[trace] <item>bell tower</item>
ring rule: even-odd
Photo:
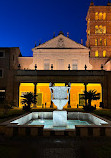
[[[97,70],[101,69],[102,65],[104,69],[104,65],[108,62],[107,61],[111,59],[111,4],[108,0],[107,6],[95,6],[93,2],[93,0],[90,4],[86,19],[87,23],[87,28],[86,33],[87,31],[87,38],[86,45],[89,49],[90,47],[90,64],[92,64],[93,68],[93,69]]]

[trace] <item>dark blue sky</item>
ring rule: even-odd
[[[0,36],[1,38],[0,43],[0,47],[20,47],[21,52],[23,56],[32,56],[32,52],[31,50],[34,46],[35,41],[37,41],[37,46],[39,42],[40,39],[42,43],[52,38],[53,37],[53,33],[54,31],[57,36],[60,30],[62,30],[66,36],[67,32],[69,32],[69,34],[70,38],[74,40],[79,43],[80,43],[81,39],[83,39],[85,45],[86,37],[86,17],[89,5],[91,0],[0,0],[0,23],[1,21],[0,30]],[[105,5],[107,4],[107,0],[94,0],[95,5]]]

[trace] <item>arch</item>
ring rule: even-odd
[[[101,24],[99,27],[99,33],[103,33],[103,26]]]
[[[101,11],[99,14],[99,20],[102,20],[103,19],[103,15]]]
[[[103,32],[105,35],[106,31],[106,26],[103,26]]]
[[[96,12],[95,15],[95,20],[98,20],[98,12]]]
[[[98,39],[95,39],[95,46],[99,45],[98,44]]]
[[[98,57],[99,56],[98,51],[97,49],[95,52],[95,57]]]
[[[104,40],[104,44],[106,47],[107,43],[107,40],[105,38]]]
[[[104,50],[103,53],[103,57],[106,57],[106,50]]]
[[[97,24],[95,27],[95,33],[98,33],[98,29],[99,29]]]
[[[102,39],[100,39],[100,45],[102,45]]]
[[[107,19],[106,18],[106,13],[103,13],[103,20]]]

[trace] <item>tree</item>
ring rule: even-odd
[[[36,96],[38,95],[34,95],[32,92],[28,92],[22,96],[21,97],[23,98],[21,102],[21,103],[25,105],[23,108],[25,110],[29,111],[30,109],[30,107],[32,103],[36,104],[37,102]]]
[[[96,107],[91,106],[92,99],[93,100],[99,100],[100,98],[100,93],[96,93],[98,92],[95,90],[90,90],[87,92],[88,91],[84,91],[84,96],[81,97],[81,99],[89,100],[88,101],[88,102],[87,106],[85,106],[82,108],[86,111],[92,111],[96,109]]]
[[[99,100],[100,98],[100,93],[96,93],[98,92],[95,90],[89,90],[88,92],[86,91],[84,92],[87,100],[88,100],[88,106],[92,106],[91,105],[92,100]]]

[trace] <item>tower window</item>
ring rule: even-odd
[[[98,44],[98,39],[95,39],[95,46],[99,45]]]
[[[106,47],[107,43],[106,39],[104,39],[104,40],[104,44]]]
[[[95,33],[99,33],[100,34],[104,33],[105,35],[106,31],[106,26],[99,25],[101,26],[96,25],[95,28]]]
[[[95,20],[98,20],[98,12],[96,12],[95,15]]]
[[[100,56],[98,54],[98,50],[96,50],[95,53],[95,57],[96,57]]]
[[[102,39],[100,39],[100,45],[102,45]]]
[[[103,19],[103,15],[101,11],[99,14],[99,20],[102,20]]]
[[[103,13],[103,20],[107,19],[106,18],[106,13]]]
[[[106,50],[104,50],[103,53],[103,57],[106,57]]]
[[[96,25],[95,28],[95,33],[98,33],[98,25]]]
[[[103,32],[105,35],[106,31],[106,26],[103,26]]]

